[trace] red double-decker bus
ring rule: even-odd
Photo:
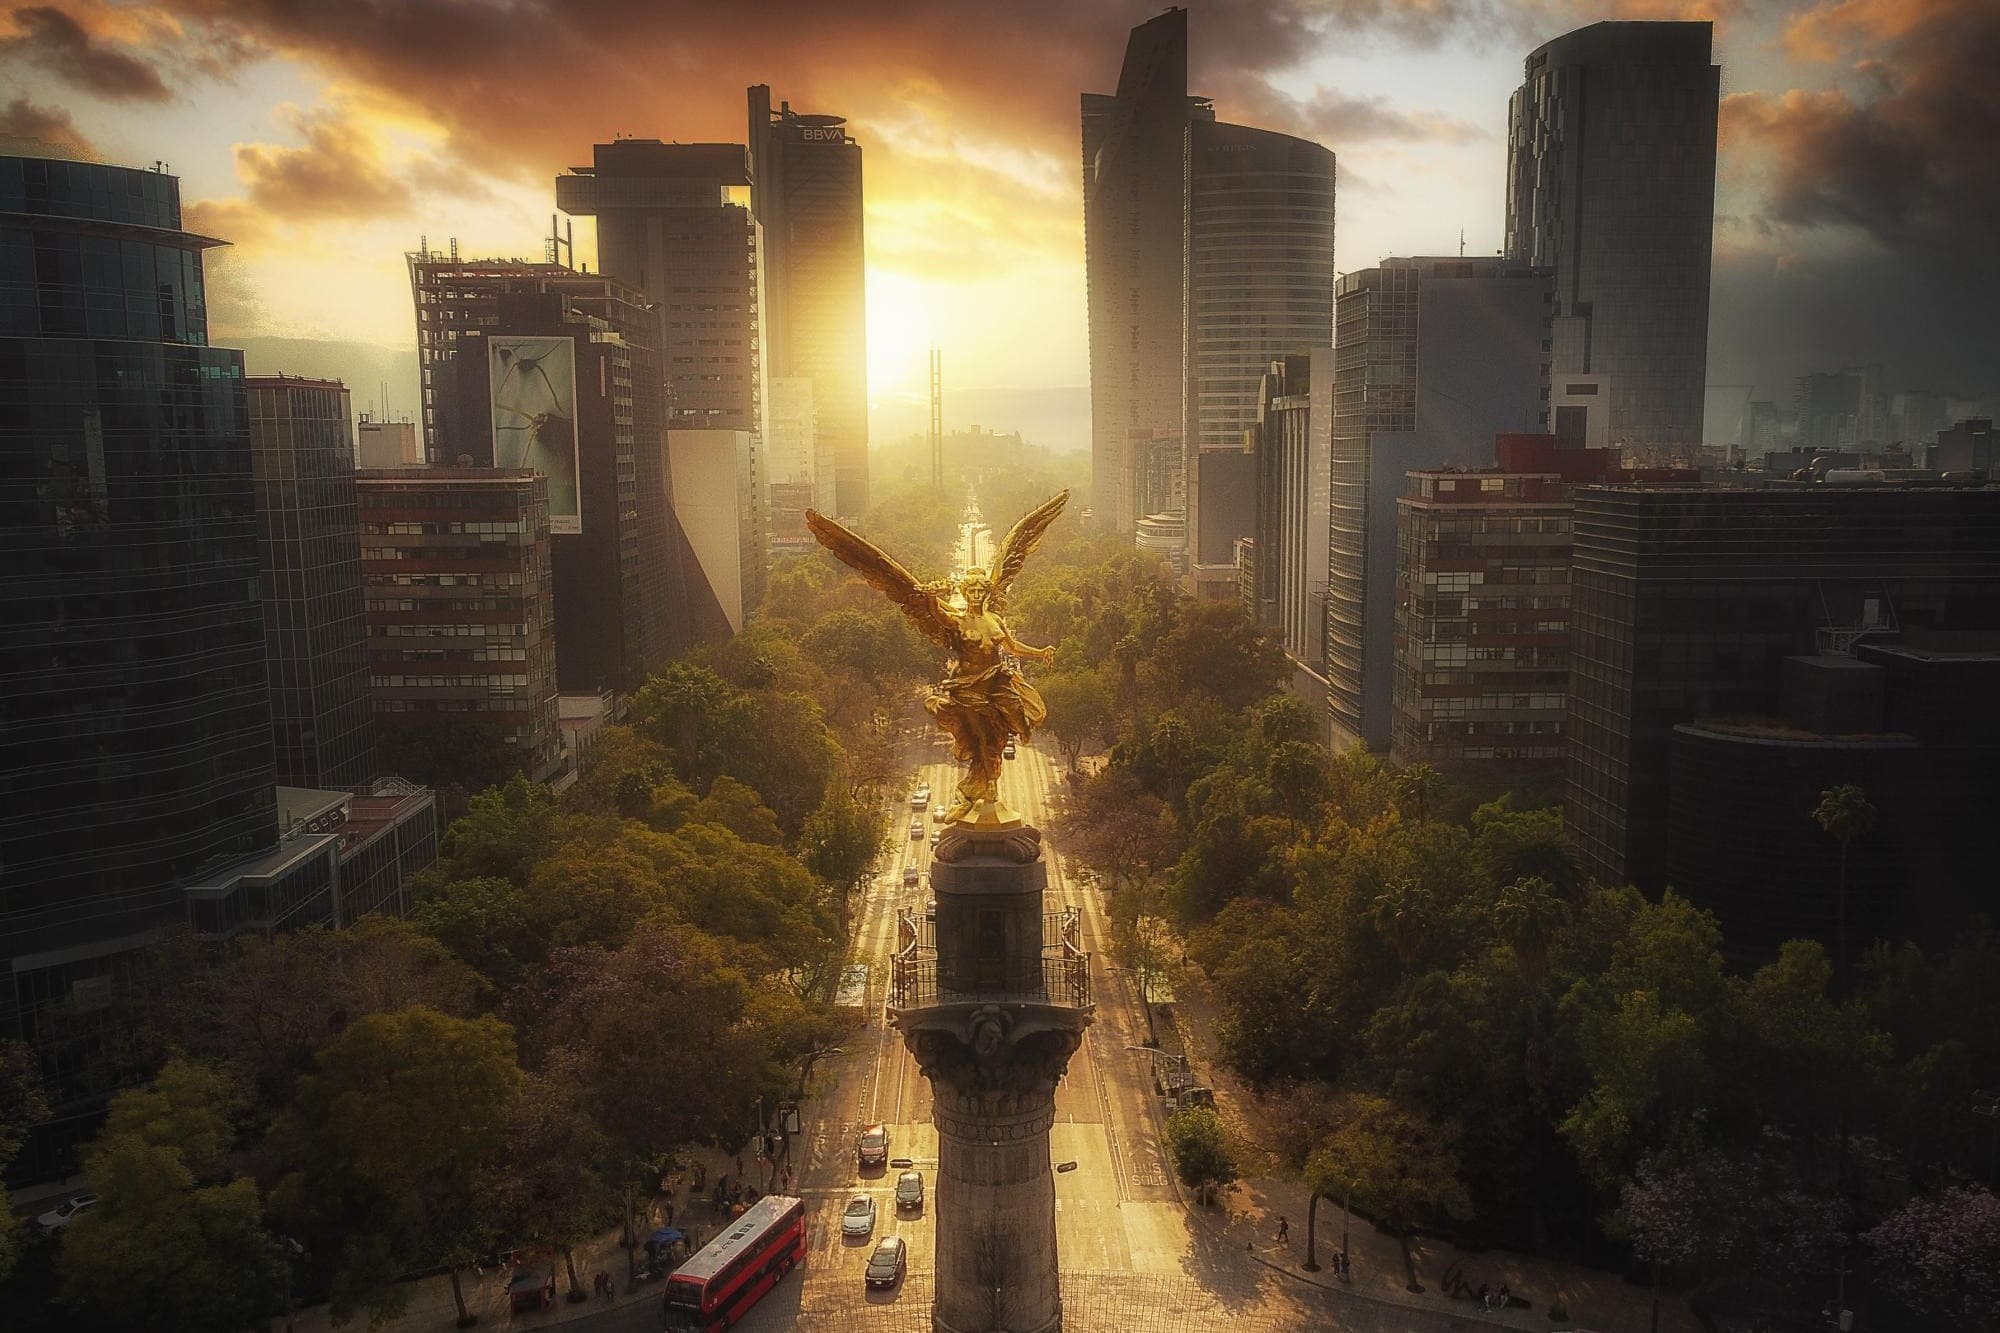
[[[781,1196],[765,1196],[669,1276],[664,1294],[666,1327],[671,1330],[721,1330],[739,1321],[753,1305],[807,1255],[803,1200]]]

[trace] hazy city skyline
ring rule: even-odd
[[[870,408],[878,441],[922,428],[926,344],[948,348],[947,416],[1014,428],[1059,450],[1088,447],[1081,207],[1075,170],[1075,94],[1114,79],[1126,32],[1158,6],[794,6],[791,21],[611,3],[516,8],[504,26],[443,2],[347,7],[336,23],[312,10],[188,0],[117,6],[94,2],[7,6],[0,55],[16,93],[0,105],[0,132],[65,144],[119,164],[167,159],[183,180],[191,227],[234,242],[211,259],[214,337],[246,348],[252,372],[282,368],[343,376],[366,408],[386,381],[392,411],[414,406],[415,365],[401,253],[457,235],[463,254],[538,256],[548,217],[547,177],[614,133],[739,142],[745,86],[768,81],[801,109],[842,113],[866,150]],[[1341,154],[1342,213],[1336,264],[1350,272],[1391,254],[1452,254],[1491,254],[1502,245],[1507,101],[1530,49],[1596,18],[1713,17],[1723,93],[1709,380],[1784,401],[1793,375],[1830,366],[1883,362],[1888,385],[1983,395],[1996,337],[1976,320],[1997,279],[1976,241],[1997,224],[1975,116],[1996,97],[1976,55],[2000,19],[1977,0],[1586,4],[1449,0],[1409,8],[1285,3],[1192,5],[1190,86],[1216,99],[1218,115],[1316,139]],[[579,226],[578,258],[594,261],[594,238]]]

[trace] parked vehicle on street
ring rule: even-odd
[[[72,1197],[53,1209],[43,1213],[35,1218],[36,1225],[45,1233],[52,1233],[66,1226],[79,1215],[92,1209],[98,1204],[98,1197],[93,1193],[83,1193]]]
[[[522,1268],[515,1271],[508,1285],[509,1308],[512,1313],[527,1310],[545,1310],[554,1304],[557,1287],[553,1269]]]
[[[898,1210],[909,1208],[921,1208],[924,1201],[924,1187],[922,1174],[915,1170],[905,1170],[898,1176],[895,1188],[895,1200]]]
[[[664,1298],[667,1329],[708,1333],[738,1323],[756,1302],[806,1256],[805,1206],[800,1198],[769,1194],[668,1276]]]
[[[920,873],[915,866],[905,868],[902,878],[902,886],[907,887],[916,887],[920,882]]]
[[[893,1288],[903,1280],[906,1271],[907,1247],[904,1238],[898,1235],[889,1235],[880,1240],[870,1257],[864,1274],[867,1288]]]
[[[1010,740],[1006,744],[1003,751],[1003,758],[1010,760],[1016,758],[1016,746],[1014,741]]]
[[[890,1145],[890,1133],[886,1125],[878,1123],[864,1126],[856,1138],[857,1163],[862,1167],[886,1166]]]
[[[929,844],[933,849],[940,845],[942,830],[933,830],[930,835]]]
[[[865,1237],[873,1233],[876,1217],[876,1207],[872,1197],[865,1195],[855,1195],[849,1201],[844,1210],[841,1222],[841,1229],[843,1237]]]
[[[931,811],[932,820],[941,822],[946,819],[948,812],[947,808],[943,803],[933,804]]]

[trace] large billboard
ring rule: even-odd
[[[491,336],[487,339],[495,466],[501,468],[527,468],[543,473],[547,479],[550,531],[554,534],[577,534],[581,532],[575,354],[573,339],[566,337]]]

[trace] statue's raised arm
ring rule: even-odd
[[[954,650],[958,647],[956,625],[942,602],[951,592],[950,582],[921,583],[905,567],[874,544],[834,520],[809,509],[805,513],[806,524],[820,544],[898,606],[917,629],[938,646]]]

